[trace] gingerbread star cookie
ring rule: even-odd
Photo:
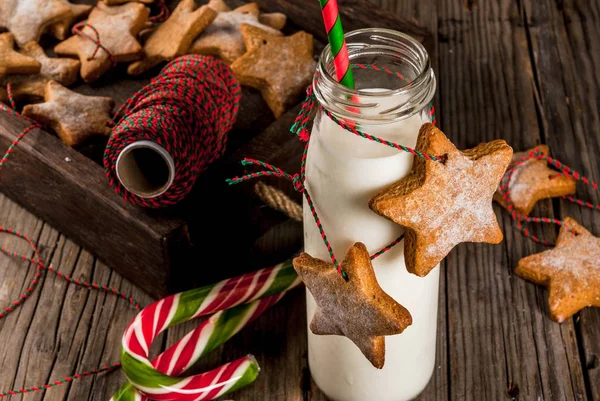
[[[261,29],[254,26],[243,24],[241,30],[247,50],[245,54],[233,63],[231,67],[236,77],[242,85],[249,86],[260,90],[264,98],[276,117],[281,116],[298,98],[311,81],[316,67],[316,63],[313,58],[313,36],[303,31],[298,32],[291,36],[283,37],[270,34]]]
[[[190,53],[215,56],[230,64],[243,55],[246,50],[244,40],[240,31],[240,26],[243,24],[251,25],[273,35],[283,35],[279,31],[259,22],[259,6],[255,3],[248,3],[233,10],[224,12],[220,11],[215,19],[192,44],[189,50]],[[217,8],[224,8],[220,6]]]
[[[215,19],[217,12],[206,5],[197,8],[194,0],[182,0],[177,6],[168,19],[153,32],[149,36],[144,46],[144,58],[129,65],[128,69],[128,73],[132,75],[139,75],[162,62],[171,60],[185,54],[190,46],[194,38],[201,32]]]
[[[41,35],[46,27],[64,18],[71,10],[64,0],[2,0],[0,3],[0,28],[5,28],[14,34],[15,39],[18,44],[22,45],[30,41],[39,41]]]
[[[505,198],[509,197],[516,211],[524,215],[529,215],[538,200],[569,195],[576,193],[576,180],[559,174],[555,171],[549,168],[547,160],[527,157],[533,153],[539,153],[546,156],[550,153],[547,145],[541,145],[525,152],[515,153],[512,160],[512,164],[501,183],[502,191],[499,187],[494,196],[494,200],[504,207],[509,208]],[[505,181],[510,178],[510,182]]]
[[[264,25],[268,26],[274,29],[279,30],[283,29],[285,27],[287,20],[287,16],[282,13],[274,12],[276,13],[261,13],[259,16],[259,22]]]
[[[419,157],[414,158],[412,170],[409,175],[385,189],[370,199],[369,206],[373,211],[405,227],[405,260],[408,271],[419,276],[425,276],[458,244],[464,242],[480,242],[496,244],[502,240],[503,236],[492,208],[492,197],[512,157],[512,149],[504,140],[497,140],[479,145],[472,149],[459,151],[440,130],[428,123],[421,127],[415,149],[425,154],[438,156],[440,161],[427,160]]]
[[[270,27],[276,30],[281,30],[285,25],[287,21],[287,16],[282,13],[274,12],[276,13],[260,13],[258,16],[258,21],[262,24]],[[214,10],[220,12],[227,12],[232,10],[223,0],[209,0],[208,6]]]
[[[222,0],[209,0],[208,6],[214,10],[220,12],[226,12],[231,11],[231,8]]]
[[[64,0],[62,1],[69,7],[70,11],[59,21],[51,25],[47,28],[47,32],[59,40],[65,40],[70,34],[70,30],[74,23],[82,20],[89,14],[92,9],[92,6],[84,4],[74,4]]]
[[[12,33],[9,32],[0,34],[0,79],[5,75],[12,74],[35,74],[39,72],[41,68],[40,62],[33,58],[19,53],[14,49],[14,37]]]
[[[355,343],[368,360],[377,368],[382,369],[385,359],[385,336],[399,334],[408,326],[412,324],[412,317],[407,310],[381,289],[376,279],[369,254],[364,244],[356,242],[348,251],[341,265],[348,277],[346,281],[333,265],[304,253],[293,260],[294,268],[313,296],[318,307],[310,324],[311,332],[320,335],[340,335],[348,338]]]
[[[41,46],[35,42],[29,42],[21,48],[20,52],[25,55],[37,60],[41,65],[40,75],[45,78],[56,81],[63,85],[68,86],[73,84],[77,79],[79,74],[80,64],[78,60],[67,58],[52,58],[48,57]]]
[[[138,59],[142,54],[142,47],[135,37],[143,29],[148,18],[149,9],[140,3],[129,3],[118,6],[108,6],[100,1],[97,6],[92,10],[85,24],[94,26],[94,30],[87,25],[82,28],[83,35],[75,35],[60,43],[54,49],[57,54],[78,57],[81,62],[81,75],[84,81],[89,82],[94,81],[111,68],[113,62],[126,62]],[[96,38],[96,31],[103,48],[98,49],[96,43],[89,38]]]
[[[549,290],[549,307],[552,318],[560,323],[585,307],[591,306],[600,307],[600,238],[594,236],[572,218],[566,218],[559,232],[556,245],[553,249],[526,257],[520,260],[515,271],[517,275],[539,285],[547,286]]]
[[[26,105],[23,110],[23,114],[32,118],[53,129],[64,143],[69,146],[76,146],[82,143],[89,137],[95,135],[109,135],[111,131],[111,115],[114,105],[113,99],[106,97],[85,96],[72,91],[54,81],[50,81],[46,86],[44,96],[45,103]]]

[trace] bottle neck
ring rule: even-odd
[[[338,118],[354,121],[363,125],[372,125],[385,124],[405,119],[420,113],[431,101],[436,89],[436,80],[426,51],[422,44],[407,35],[387,29],[364,29],[347,33],[346,38],[350,61],[356,83],[356,89],[349,89],[339,84],[336,80],[332,54],[329,45],[324,49],[321,55],[313,83],[314,92],[320,104]]]

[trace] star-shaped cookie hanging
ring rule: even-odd
[[[31,57],[18,53],[14,48],[14,37],[12,33],[9,32],[0,34],[0,79],[5,75],[12,74],[35,74],[39,72],[41,68],[40,62]]]
[[[64,143],[69,146],[76,146],[82,143],[89,137],[96,135],[109,135],[111,131],[111,115],[114,105],[113,99],[106,97],[99,97],[82,95],[68,89],[53,80],[46,85],[44,96],[45,103],[26,105],[23,110],[24,115],[32,118],[53,129]]]
[[[576,192],[576,180],[572,178],[564,176],[549,168],[546,159],[524,158],[535,152],[546,156],[550,153],[547,145],[542,145],[524,152],[515,153],[511,163],[521,162],[521,164],[511,166],[500,185],[505,186],[508,184],[507,190],[497,190],[493,199],[505,208],[509,207],[504,196],[509,196],[515,210],[524,215],[528,215],[539,200],[556,197],[571,195]],[[510,182],[504,182],[510,178]]]
[[[293,260],[294,268],[313,296],[318,307],[310,324],[311,332],[320,335],[340,335],[348,338],[355,343],[368,360],[377,368],[382,368],[385,361],[385,336],[399,334],[412,323],[412,317],[407,310],[381,289],[376,279],[369,254],[364,244],[356,242],[348,251],[341,265],[348,278],[344,279],[333,265],[304,253]]]
[[[558,322],[562,322],[585,307],[593,306],[600,307],[600,238],[594,236],[572,218],[566,218],[559,232],[555,248],[523,258],[519,262],[515,272],[521,277],[537,284],[547,286],[549,291],[549,307],[552,318]]]
[[[64,0],[62,1],[69,7],[70,11],[58,21],[48,27],[47,32],[59,40],[65,40],[70,34],[70,30],[74,23],[82,20],[89,14],[92,9],[92,6],[84,4],[74,4]]]
[[[144,45],[144,57],[138,61],[131,63],[127,70],[130,75],[139,75],[147,71],[153,67],[164,61],[169,61],[175,58],[186,54],[193,40],[216,18],[217,12],[207,5],[197,8],[194,0],[182,0],[177,6],[168,19],[149,35]]]
[[[67,15],[71,10],[64,0],[2,0],[0,3],[0,28],[5,28],[14,34],[15,39],[18,44],[22,45],[30,41],[39,41],[41,34],[46,27],[57,22]]]
[[[424,154],[439,156],[440,161],[428,160],[415,156],[412,169],[409,175],[385,189],[370,200],[369,205],[373,211],[405,227],[405,260],[408,271],[419,276],[425,276],[458,244],[464,242],[482,242],[496,244],[502,240],[503,236],[492,208],[492,197],[511,159],[512,148],[504,140],[495,140],[464,151],[459,151],[440,130],[428,123],[421,127],[418,137],[416,149]]]
[[[58,55],[77,56],[81,62],[81,75],[84,81],[91,82],[96,80],[112,67],[113,62],[126,62],[138,59],[142,54],[142,47],[135,37],[144,27],[149,15],[149,9],[140,3],[128,3],[118,6],[107,6],[102,1],[91,12],[88,19],[85,23],[89,25],[82,28],[83,35],[73,35],[53,48]],[[98,48],[97,43],[89,38],[98,39],[103,48]]]
[[[259,6],[255,3],[249,3],[239,7],[232,11],[219,11],[215,19],[190,46],[189,53],[215,56],[230,64],[243,55],[246,49],[240,28],[242,24],[251,25],[273,35],[282,36],[281,32],[259,22]],[[215,5],[214,2],[208,6],[223,9],[223,4]]]
[[[291,36],[283,37],[269,34],[263,30],[250,25],[242,24],[241,30],[247,52],[230,66],[241,84],[258,89],[276,117],[281,116],[302,94],[305,88],[310,84],[315,70],[316,63],[313,58],[313,36],[303,31],[298,32]]]

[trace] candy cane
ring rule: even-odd
[[[143,310],[126,329],[122,343],[121,359],[123,370],[129,381],[112,397],[114,401],[175,400],[210,400],[249,384],[255,380],[259,371],[258,365],[252,356],[246,356],[209,372],[189,377],[179,377],[205,354],[221,345],[269,307],[279,301],[287,291],[299,285],[300,281],[293,268],[290,260],[274,267],[261,270],[200,288],[173,295],[156,302]],[[148,356],[150,346],[159,333],[174,325],[197,317],[213,315],[150,363]]]

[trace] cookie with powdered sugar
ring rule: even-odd
[[[68,86],[73,84],[78,79],[80,66],[80,62],[74,59],[68,58],[48,57],[42,47],[37,43],[32,41],[27,43],[21,47],[20,52],[21,53],[38,61],[41,65],[41,69],[39,75],[43,78],[56,81],[63,85]]]
[[[12,33],[9,32],[0,34],[0,79],[9,74],[24,74],[26,75],[39,73],[41,66],[39,61],[29,56],[18,53],[14,48],[15,41]]]
[[[385,336],[399,334],[413,322],[409,311],[382,290],[376,278],[369,254],[364,244],[357,242],[350,248],[340,266],[346,274],[346,279],[338,272],[335,266],[304,253],[293,260],[294,268],[313,296],[318,307],[310,324],[311,331],[318,335],[342,335],[352,340],[375,368],[382,369],[385,361]]]
[[[74,35],[54,47],[55,54],[78,57],[81,63],[81,75],[84,81],[92,83],[112,67],[113,63],[127,62],[139,59],[143,54],[142,47],[136,38],[140,31],[144,28],[149,16],[149,9],[140,3],[128,3],[117,6],[108,6],[101,2],[92,10],[86,23],[81,29],[83,35]],[[100,49],[94,40],[99,38],[102,47]]]
[[[313,58],[313,37],[308,33],[301,31],[289,36],[272,35],[257,27],[250,25],[242,24],[241,29],[247,52],[230,66],[241,84],[260,90],[263,97],[276,117],[280,116],[297,101],[311,81],[316,67],[316,63]]]
[[[549,148],[545,145],[541,145],[525,152],[514,153],[510,172],[505,175],[501,184],[502,188],[498,188],[493,199],[505,208],[509,207],[507,200],[509,198],[514,210],[524,215],[528,215],[539,200],[575,194],[576,188],[576,179],[560,174],[548,167],[548,161],[544,158],[539,158],[532,155],[549,156]]]
[[[558,322],[562,322],[585,307],[600,307],[600,238],[594,236],[572,218],[567,217],[559,232],[555,248],[523,258],[519,262],[515,272],[519,276],[536,284],[548,287],[549,295],[548,299],[550,312],[553,319]]]
[[[63,142],[69,146],[76,146],[81,144],[88,138],[95,135],[101,135],[106,136],[110,135],[112,123],[111,114],[114,107],[114,101],[108,97],[87,96],[76,93],[54,81],[49,81],[45,88],[43,103],[26,105],[23,110],[23,114],[53,129]]]
[[[130,64],[127,71],[131,75],[139,75],[145,72],[164,61],[169,61],[177,57],[187,54],[192,41],[215,19],[217,12],[206,5],[197,8],[194,0],[182,0],[177,6],[173,12],[165,22],[159,25],[157,29],[151,32],[148,36],[143,47],[144,55],[141,59]]]
[[[218,57],[228,64],[231,64],[245,53],[246,48],[240,27],[244,24],[253,26],[266,32],[272,35],[282,36],[281,32],[259,22],[259,6],[255,3],[249,3],[230,11],[219,11],[215,19],[192,44],[188,53],[207,55]],[[220,2],[210,2],[209,7],[220,10],[224,9],[224,3]]]
[[[0,28],[8,29],[13,35],[18,44],[22,45],[30,41],[39,41],[43,31],[49,26],[61,20],[68,15],[71,10],[68,4],[65,0],[2,0],[0,3]]]
[[[420,130],[417,141],[416,150],[424,154],[437,156],[437,161],[415,156],[412,169],[408,175],[371,198],[368,206],[378,214],[396,223],[405,227],[404,254],[408,271],[419,276],[426,276],[458,244],[464,242],[479,242],[497,244],[504,238],[492,206],[492,197],[512,158],[512,148],[503,140],[495,140],[464,151],[458,150],[444,133],[428,122]]]

